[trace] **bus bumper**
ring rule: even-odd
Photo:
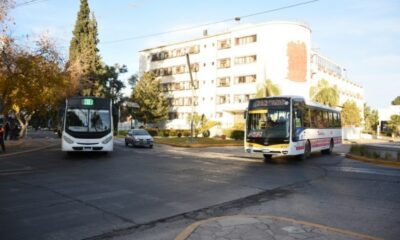
[[[63,134],[62,139],[62,151],[70,152],[74,151],[78,152],[89,152],[93,151],[105,152],[109,152],[113,151],[113,137],[111,134],[104,137],[100,139],[80,139],[74,138],[70,136],[67,134]]]

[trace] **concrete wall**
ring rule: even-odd
[[[358,127],[348,127],[346,128],[342,128],[342,139],[351,140],[359,139],[361,138],[361,134],[362,128]]]

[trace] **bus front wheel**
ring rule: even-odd
[[[263,154],[264,158],[264,163],[267,163],[271,161],[272,157],[272,155],[267,154]]]
[[[310,156],[311,152],[311,145],[309,141],[307,140],[304,146],[304,153],[298,156],[298,160],[302,160],[301,161],[305,160]]]

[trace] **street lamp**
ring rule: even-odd
[[[191,84],[192,95],[191,104],[191,130],[190,143],[193,143],[193,131],[194,125],[193,127],[194,115],[194,83],[193,79],[192,74],[190,63],[189,55],[190,54],[186,53],[186,58],[189,71],[190,80]]]
[[[136,109],[136,110],[140,108],[139,104],[138,104],[135,102],[126,102],[126,105],[129,109],[130,107],[131,112],[130,110],[131,116],[131,130],[133,126],[132,125],[133,113],[135,109]]]

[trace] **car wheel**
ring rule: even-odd
[[[149,148],[153,148],[153,145],[150,145]]]

